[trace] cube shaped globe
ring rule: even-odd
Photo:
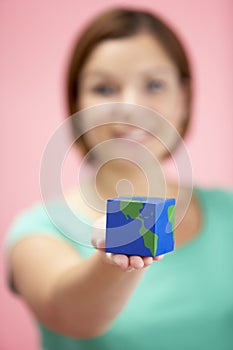
[[[172,198],[167,199],[151,197],[118,197],[107,200],[106,239],[105,251],[116,254],[134,255],[143,256],[149,256],[153,257],[170,252],[174,250],[174,232],[175,210],[176,199]]]

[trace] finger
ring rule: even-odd
[[[129,260],[127,256],[126,255],[118,254],[113,254],[112,257],[112,261],[115,265],[119,266],[122,270],[127,270],[127,269],[129,266]]]
[[[105,239],[101,238],[98,237],[98,238],[93,237],[91,241],[93,246],[97,249],[102,250],[100,251],[105,251]]]
[[[106,215],[103,215],[101,216],[97,219],[95,220],[93,224],[93,228],[98,229],[105,229],[106,227]]]
[[[96,220],[93,224],[92,231],[92,237],[91,241],[93,246],[98,249],[102,249],[105,248],[105,230],[106,220],[105,216],[101,216],[100,218]]]
[[[150,266],[153,262],[153,258],[151,257],[143,257],[144,267]]]
[[[130,272],[135,271],[135,268],[134,268],[130,266],[129,266],[126,271],[126,272]]]
[[[144,263],[143,259],[139,256],[130,256],[129,260],[130,266],[136,269],[140,269],[144,267]]]
[[[162,260],[164,258],[164,254],[157,256],[152,259],[155,260],[157,260],[155,261]]]

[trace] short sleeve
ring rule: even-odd
[[[95,251],[93,247],[89,246],[83,246],[77,242],[64,235],[57,225],[51,220],[45,208],[42,203],[36,203],[31,206],[23,210],[16,215],[13,219],[10,225],[7,229],[4,244],[4,251],[5,255],[6,267],[8,271],[9,284],[12,290],[15,291],[15,289],[12,283],[11,273],[9,270],[8,261],[10,252],[15,245],[21,240],[29,236],[38,235],[51,235],[54,237],[59,238],[63,240],[67,243],[71,245],[85,258],[89,257]],[[84,235],[90,236],[91,229],[91,225],[85,225],[81,226],[81,224],[75,227],[77,232],[85,230]],[[54,206],[54,208],[58,208],[57,211],[57,217],[62,217],[62,221],[65,223],[65,227],[69,228],[69,221],[63,212],[59,211],[59,207]],[[82,222],[80,221],[76,221],[77,224]]]
[[[15,216],[11,224],[8,228],[6,234],[5,243],[5,247],[6,253],[10,251],[13,246],[20,240],[28,236],[36,233],[45,234],[50,234],[56,236],[61,237],[61,233],[59,231],[49,218],[42,204],[35,204],[30,207],[22,211]]]
[[[12,280],[10,268],[8,264],[8,260],[9,254],[12,248],[21,240],[25,238],[34,234],[50,234],[61,238],[61,235],[54,225],[53,225],[48,216],[42,204],[37,203],[19,212],[13,219],[10,225],[7,229],[4,244],[4,249],[6,265],[8,282],[9,286],[13,292],[17,293]]]

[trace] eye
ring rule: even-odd
[[[148,82],[146,86],[146,89],[151,92],[157,92],[162,91],[164,87],[164,83],[161,81],[157,80],[153,80],[149,82]]]
[[[106,96],[108,96],[114,93],[115,91],[115,90],[112,86],[104,84],[100,84],[102,85],[99,85],[93,88],[93,91],[98,94]]]

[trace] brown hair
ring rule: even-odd
[[[170,57],[177,66],[181,81],[185,82],[187,91],[187,115],[183,126],[182,137],[186,133],[190,118],[191,108],[191,76],[190,65],[184,48],[180,41],[174,32],[166,23],[156,16],[149,12],[134,9],[122,8],[113,8],[102,13],[93,19],[83,31],[75,45],[68,68],[67,85],[67,94],[69,113],[73,114],[79,110],[78,103],[79,81],[82,69],[88,57],[94,48],[101,42],[108,39],[115,39],[129,37],[137,34],[141,32],[147,32],[155,36]],[[85,154],[88,150],[82,136],[78,142]],[[74,135],[76,135],[75,131],[77,127],[76,123],[73,123],[72,127]]]

